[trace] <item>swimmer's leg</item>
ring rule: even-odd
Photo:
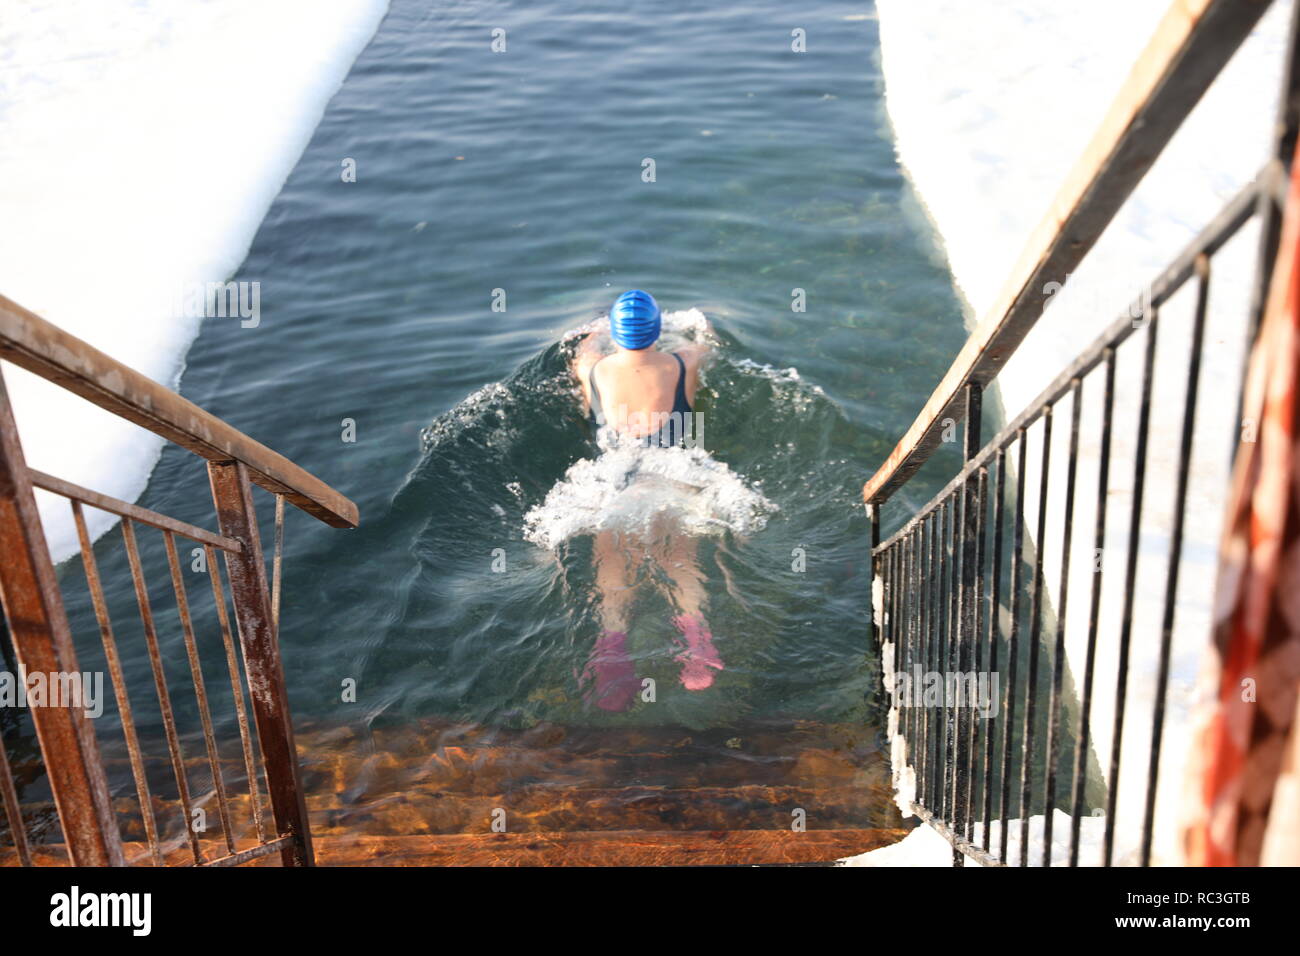
[[[606,530],[596,533],[593,544],[593,561],[595,568],[601,618],[606,630],[627,631],[631,607],[635,591],[636,556],[623,535],[617,532]]]
[[[712,685],[714,678],[712,670],[724,670],[724,665],[713,643],[712,634],[704,614],[707,597],[704,587],[704,576],[698,564],[698,541],[692,537],[678,533],[667,538],[661,558],[661,565],[673,582],[676,603],[681,612],[673,621],[683,636],[686,647],[673,658],[683,665],[680,677],[682,683],[688,690],[702,690]]]
[[[603,632],[596,642],[584,672],[584,680],[591,681],[587,696],[588,701],[607,711],[623,711],[631,706],[640,687],[632,660],[625,647],[630,607],[633,594],[632,556],[614,532],[604,531],[596,534],[593,550]]]

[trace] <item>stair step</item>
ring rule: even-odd
[[[819,830],[854,830],[892,827],[896,820],[891,810],[863,805],[863,792],[853,787],[826,788],[754,785],[718,788],[614,787],[573,787],[538,784],[504,793],[479,795],[441,792],[436,786],[423,786],[346,805],[330,794],[312,794],[306,798],[312,834],[322,836],[383,836],[475,833],[484,830],[502,810],[511,832],[596,831],[669,831],[780,830],[790,827],[795,809],[802,810],[807,828]],[[126,842],[144,841],[143,822],[133,798],[116,799],[121,836]],[[184,838],[178,804],[155,796],[155,818],[165,840]],[[253,830],[250,799],[237,793],[228,800],[236,840],[252,839]],[[202,806],[208,815],[209,837],[219,839],[221,828],[216,802],[207,795],[196,794],[196,806]],[[24,817],[30,821],[41,815],[53,818],[53,804],[23,804]],[[9,843],[8,834],[0,827],[0,846]]]
[[[657,866],[823,864],[898,842],[909,832],[903,829],[793,831],[785,830],[677,831],[582,831],[539,833],[485,833],[401,836],[346,835],[313,837],[313,843],[318,866]],[[35,866],[68,866],[66,848],[60,843],[32,847]],[[133,866],[151,866],[147,845],[131,841],[123,846]],[[168,866],[188,866],[193,860],[187,845],[172,845],[165,854]],[[228,852],[222,843],[204,841],[205,858],[214,859]],[[0,849],[0,867],[18,866],[16,852],[8,846]],[[279,854],[272,854],[247,865],[280,866]]]
[[[540,784],[503,794],[467,796],[417,788],[356,805],[342,805],[315,795],[308,800],[313,832],[387,835],[471,832],[486,827],[496,811],[504,811],[511,831],[698,830],[763,830],[789,827],[794,809],[802,809],[809,828],[836,829],[888,826],[894,822],[891,814],[863,806],[863,794],[854,788],[822,788],[753,785],[724,788],[590,787],[560,787]]]
[[[874,728],[800,720],[767,721],[696,730],[675,726],[537,726],[525,729],[483,727],[428,719],[394,727],[306,726],[296,737],[312,833],[320,839],[425,837],[482,834],[503,810],[510,835],[576,833],[657,833],[670,840],[692,833],[766,833],[765,841],[789,830],[796,810],[802,810],[811,833],[861,833],[903,825],[893,805],[886,759]],[[232,828],[240,844],[253,838],[251,802],[243,776],[243,758],[235,738],[222,750],[221,769],[230,798]],[[138,843],[145,835],[127,762],[119,745],[105,744],[123,840]],[[184,823],[166,761],[153,760],[150,786],[160,831],[166,840],[184,840]],[[191,740],[185,750],[192,796],[208,815],[208,837],[218,837],[221,825],[202,748]],[[40,800],[24,800],[28,821],[53,816]],[[166,753],[165,742],[152,741],[148,753]]]
[[[783,830],[678,831],[574,831],[558,833],[516,833],[409,836],[328,836],[315,840],[317,862],[324,866],[660,866],[794,864],[828,863],[900,841],[908,831],[900,829],[868,830],[811,830],[800,833]]]
[[[299,736],[314,829],[380,835],[475,832],[500,808],[507,810],[511,830],[761,830],[788,827],[791,809],[804,808],[809,826],[827,829],[890,827],[900,822],[893,810],[885,755],[877,749],[875,732],[864,727],[789,721],[692,732],[679,727],[590,728],[548,725],[521,731],[427,723],[376,732],[368,746],[350,727]]]

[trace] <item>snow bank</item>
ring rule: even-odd
[[[851,867],[951,867],[953,863],[953,847],[938,832],[927,826],[919,826],[898,843],[839,861],[837,865]],[[1051,866],[1069,866],[1070,816],[1058,809],[1054,815]],[[1104,833],[1104,820],[1090,817],[1081,820],[1080,837],[1080,859],[1084,860],[1099,855]],[[1044,816],[1034,816],[1029,819],[1028,844],[1030,848],[1029,867],[1041,866],[1044,829]],[[1019,863],[1022,824],[1020,820],[1008,821],[1007,859]],[[1001,820],[991,823],[992,846],[1001,849]],[[976,823],[974,841],[983,846],[983,823]],[[964,866],[979,866],[974,860],[965,859]],[[1120,866],[1133,861],[1119,860]]]
[[[143,0],[130,4],[83,0],[0,0],[0,269],[0,293],[156,380],[174,388],[201,318],[184,307],[183,296],[195,286],[227,279],[239,266],[265,213],[306,145],[330,99],[386,12],[387,0]],[[162,440],[10,365],[4,369],[27,459],[33,467],[131,502],[141,494],[160,452]],[[56,561],[77,550],[66,502],[41,494],[42,517]],[[100,534],[113,524],[104,513],[90,510],[92,533]]]

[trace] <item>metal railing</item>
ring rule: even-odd
[[[1088,787],[1098,642],[1114,641],[1118,661],[1108,767],[1103,779],[1106,807],[1100,862],[1114,863],[1117,809],[1126,718],[1140,537],[1149,527],[1144,502],[1158,330],[1171,320],[1160,309],[1191,281],[1195,286],[1167,565],[1164,583],[1138,863],[1150,863],[1176,599],[1186,525],[1189,474],[1213,256],[1255,216],[1260,220],[1260,238],[1246,341],[1253,341],[1277,249],[1281,209],[1297,127],[1296,12],[1293,16],[1274,154],[1254,182],[1242,189],[1169,267],[1106,330],[1026,408],[989,441],[980,443],[982,392],[1042,314],[1049,281],[1066,275],[1079,263],[1268,5],[1247,0],[1205,0],[1176,6],[1161,26],[1030,246],[993,313],[982,322],[898,447],[863,489],[873,529],[874,633],[895,692],[899,675],[1003,673],[998,722],[977,719],[968,701],[953,706],[947,689],[938,706],[894,692],[891,725],[903,745],[896,755],[913,776],[912,810],[953,844],[955,864],[967,857],[985,865],[1030,864],[1030,821],[1041,816],[1041,864],[1052,864],[1054,814],[1063,804],[1071,819],[1066,862],[1077,866]],[[1091,533],[1095,555],[1115,544],[1106,538],[1118,360],[1126,341],[1142,338],[1141,378],[1119,625],[1105,632],[1100,625],[1101,566],[1091,575],[1085,651],[1078,697],[1067,700],[1065,626],[1069,609],[1073,534]],[[933,499],[881,542],[882,504],[922,466],[938,443],[946,420],[965,420],[964,466]],[[1095,516],[1091,529],[1074,529],[1084,381],[1099,376],[1101,397]],[[1060,569],[1052,608],[1044,568],[1049,494],[1062,495]],[[1054,412],[1068,403],[1064,490],[1051,485]],[[1027,498],[1026,476],[1036,471],[1037,493]],[[1027,499],[1034,504],[1033,527],[1027,517]]]
[[[3,381],[0,376],[0,592],[13,653],[23,674],[80,674],[69,622],[34,496],[38,488],[68,499],[80,546],[81,561],[119,714],[147,856],[156,866],[185,861],[208,866],[236,865],[279,852],[284,866],[312,865],[313,853],[277,639],[284,504],[286,500],[333,527],[356,527],[358,516],[355,504],[308,473],[190,402],[0,296],[0,356],[205,458],[219,531],[213,532],[28,468]],[[47,778],[63,841],[58,847],[74,865],[122,865],[129,862],[121,832],[121,811],[112,798],[96,731],[82,708],[64,701],[29,709],[39,744],[39,769]],[[117,515],[138,611],[188,853],[173,853],[164,839],[149,778],[149,757],[138,733],[115,630],[85,516],[86,507]],[[164,655],[137,537],[137,526],[161,532],[212,788],[221,830],[219,843],[194,825],[197,805],[173,704]],[[176,537],[187,539],[202,548],[239,736],[242,771],[247,784],[252,837],[241,840],[214,725],[211,698],[203,676],[195,619],[182,575]],[[0,745],[0,789],[13,857],[24,866],[36,862],[41,848],[30,838],[8,748]],[[273,581],[269,587],[252,493],[255,483],[277,496]],[[217,552],[223,556],[228,587],[223,582]],[[267,825],[263,792],[269,801],[272,821]]]

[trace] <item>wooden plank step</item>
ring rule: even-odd
[[[827,864],[835,860],[898,842],[908,833],[907,829],[879,829],[857,830],[811,830],[801,833],[779,830],[686,831],[594,831],[393,836],[313,836],[317,862],[321,866],[653,866]],[[33,864],[40,866],[68,866],[66,848],[60,843],[33,846]],[[130,841],[123,846],[133,866],[151,866],[147,845]],[[166,854],[168,866],[192,865],[188,847],[171,846]],[[0,848],[0,868],[19,865],[12,847]],[[227,851],[218,843],[206,843],[204,849],[209,858],[221,857]],[[279,866],[279,855],[271,855],[248,865]]]
[[[904,829],[873,829],[869,830],[810,830],[802,833],[780,830],[683,831],[581,831],[550,833],[515,833],[408,836],[329,836],[315,838],[317,861],[321,866],[659,866],[797,864],[826,863],[900,841],[908,832]]]
[[[750,786],[727,788],[577,788],[537,785],[502,794],[469,797],[419,789],[349,806],[314,797],[308,799],[313,832],[322,835],[396,835],[475,832],[486,828],[495,813],[507,812],[511,832],[683,830],[765,830],[787,826],[795,809],[803,809],[810,829],[865,829],[893,825],[896,815],[865,807],[863,789]]]
[[[504,810],[511,832],[764,831],[788,827],[795,809],[803,810],[808,828],[820,831],[854,831],[895,826],[896,814],[870,806],[872,795],[858,787],[820,788],[756,785],[724,788],[604,787],[575,787],[534,784],[506,793],[475,795],[448,793],[424,786],[349,805],[339,804],[333,795],[311,795],[307,800],[311,829],[317,837],[450,835],[481,833]],[[143,841],[145,836],[135,800],[123,797],[115,801],[122,838],[127,844]],[[154,810],[165,841],[183,839],[177,802],[154,795]],[[248,796],[236,794],[229,801],[234,832],[241,846],[254,834]],[[220,840],[221,826],[215,803],[195,794],[210,815],[208,839]],[[23,804],[25,819],[53,818],[53,804]],[[10,843],[6,829],[0,826],[0,847]]]

